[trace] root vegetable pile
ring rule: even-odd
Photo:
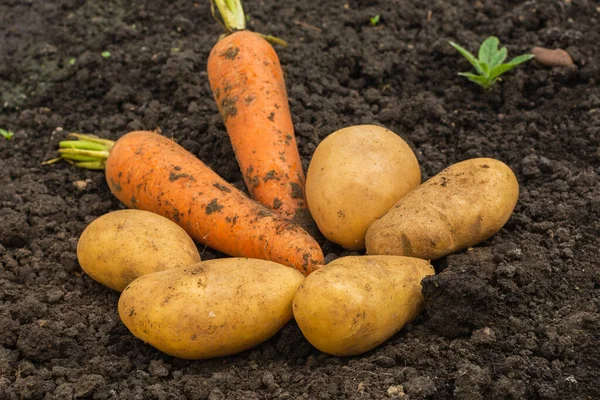
[[[389,339],[422,311],[421,281],[435,272],[429,261],[476,245],[498,232],[511,216],[519,195],[518,181],[509,166],[492,158],[475,158],[452,165],[421,185],[421,170],[414,152],[398,134],[376,125],[349,126],[330,135],[318,145],[308,169],[306,185],[294,133],[281,66],[273,48],[263,36],[246,30],[240,0],[214,0],[228,33],[212,49],[207,67],[210,84],[252,199],[220,177],[205,164],[178,144],[155,132],[137,131],[125,134],[115,142],[89,135],[73,134],[59,145],[60,158],[83,168],[104,169],[110,191],[130,210],[114,211],[93,221],[82,233],[76,253],[81,266],[90,277],[121,294],[118,309],[121,320],[135,336],[167,354],[188,359],[205,359],[236,354],[268,340],[294,316],[305,338],[319,350],[336,356],[353,356],[367,352]],[[369,254],[340,258],[325,265],[322,250],[312,234],[315,220],[323,236],[347,249],[364,251]],[[202,262],[195,241],[233,257]]]

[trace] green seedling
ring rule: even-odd
[[[10,140],[13,138],[14,134],[15,133],[9,130],[1,129],[0,130],[0,135],[2,135],[6,140]]]
[[[103,51],[101,54],[102,57],[106,59],[110,58],[111,57],[111,53],[108,51]]]
[[[477,74],[469,72],[462,72],[457,75],[466,77],[471,81],[476,83],[488,91],[496,81],[500,80],[500,76],[518,65],[534,58],[533,54],[526,54],[515,57],[507,63],[503,63],[507,56],[507,50],[505,46],[498,51],[499,39],[494,36],[490,36],[481,44],[478,54],[478,59],[468,51],[459,45],[453,42],[449,42],[453,47],[471,63],[477,72]]]
[[[379,24],[381,17],[379,14],[376,15],[370,18],[370,22],[372,26],[377,26]]]

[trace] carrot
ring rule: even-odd
[[[136,131],[125,135],[116,142],[78,134],[70,135],[80,140],[61,142],[61,156],[80,166],[97,169],[105,168],[106,179],[112,193],[127,207],[150,211],[164,216],[178,223],[195,240],[212,248],[232,256],[265,259],[293,267],[307,275],[323,263],[323,253],[316,241],[303,229],[251,199],[224,180],[205,164],[178,144],[154,132]]]
[[[269,42],[256,33],[245,30],[245,19],[240,0],[215,0],[228,34],[220,39],[212,49],[208,58],[207,69],[210,85],[229,136],[247,187],[251,197],[285,217],[291,219],[309,231],[314,228],[305,197],[305,178],[297,146],[282,69],[277,54]]]

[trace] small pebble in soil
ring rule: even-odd
[[[541,47],[535,47],[531,49],[531,53],[535,56],[535,60],[539,63],[545,66],[552,67],[569,67],[576,68],[572,58],[568,52],[562,49],[549,49]]]
[[[404,397],[405,393],[402,385],[392,385],[394,386],[390,386],[387,390],[387,394],[389,397],[396,398]]]
[[[496,341],[496,337],[495,333],[492,329],[488,327],[484,327],[484,328],[473,330],[471,334],[471,341],[477,344],[481,344],[490,343]]]
[[[87,182],[83,180],[79,180],[74,182],[73,183],[73,184],[78,191],[83,191],[86,189],[88,182]]]

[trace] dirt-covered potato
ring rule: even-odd
[[[366,237],[367,254],[378,255],[384,254],[409,256],[427,259],[435,259],[482,242],[500,230],[510,217],[518,199],[519,189],[517,180],[511,169],[500,161],[488,158],[477,158],[457,163],[447,168],[421,185],[397,202],[391,210],[369,227]]]
[[[78,260],[83,270],[93,279],[114,290],[121,291],[132,281],[142,275],[174,268],[182,268],[200,261],[200,255],[194,242],[182,228],[167,218],[151,212],[139,210],[119,210],[104,215],[91,222],[82,233],[78,242],[77,253]]]
[[[310,212],[324,236],[347,249],[360,250],[365,248],[365,234],[370,224],[382,215],[407,193],[419,185],[421,177],[419,165],[415,155],[405,141],[392,131],[373,125],[359,125],[341,129],[331,134],[320,143],[314,153],[308,169],[306,183],[306,195]]]
[[[206,359],[234,354],[256,346],[274,335],[292,318],[292,299],[297,289],[304,280],[304,276],[296,270],[270,261],[240,258],[227,258],[202,262],[183,269],[171,270],[142,276],[131,283],[122,293],[119,301],[118,310],[122,321],[135,336],[167,354],[186,359]]]
[[[295,295],[293,305],[294,317],[302,332],[309,342],[318,349],[326,353],[338,356],[349,356],[361,354],[374,348],[392,336],[421,312],[423,305],[423,297],[421,293],[421,281],[425,276],[434,274],[434,270],[430,263],[421,259],[397,256],[350,256],[337,259],[308,276]]]

